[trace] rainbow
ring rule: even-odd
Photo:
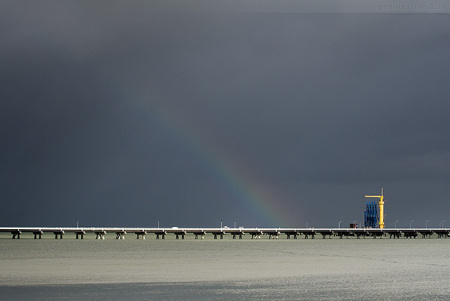
[[[294,214],[290,208],[285,208],[282,201],[273,190],[270,189],[270,185],[265,185],[258,179],[256,175],[235,159],[231,160],[222,154],[220,150],[215,147],[213,141],[206,139],[207,135],[201,133],[202,131],[194,127],[192,122],[188,122],[181,114],[177,114],[173,109],[171,111],[153,108],[150,113],[154,123],[165,136],[169,137],[183,148],[182,150],[195,164],[199,164],[202,168],[208,172],[212,180],[220,187],[226,191],[230,198],[231,206],[235,207],[252,221],[256,221],[258,227],[277,227],[294,226],[298,225],[300,218],[299,214]]]

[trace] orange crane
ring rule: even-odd
[[[383,187],[381,190],[381,194],[380,196],[370,195],[366,195],[365,197],[375,198],[379,198],[379,225],[380,229],[383,229],[384,227],[384,204]]]

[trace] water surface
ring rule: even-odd
[[[450,300],[450,256],[448,239],[343,239],[253,240],[249,239],[237,240],[196,240],[188,238],[184,240],[144,240],[128,239],[123,241],[112,239],[101,240],[49,239],[36,240],[30,239],[13,240],[0,238],[0,294],[3,300],[159,300],[365,300]]]

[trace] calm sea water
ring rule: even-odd
[[[238,240],[195,240],[189,236],[184,240],[136,240],[130,235],[124,242],[113,239],[100,240],[50,239],[35,240],[31,239],[12,240],[6,237],[0,240],[0,300],[6,300],[450,300],[450,239],[318,239]]]

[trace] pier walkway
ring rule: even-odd
[[[22,233],[30,233],[34,234],[34,239],[41,239],[44,234],[53,234],[55,239],[62,239],[64,235],[69,234],[75,235],[76,239],[84,239],[84,236],[89,233],[95,235],[96,239],[104,239],[108,233],[112,233],[118,239],[124,239],[126,234],[134,234],[137,239],[145,239],[147,234],[151,234],[156,235],[156,239],[164,239],[168,234],[175,235],[176,239],[184,239],[186,235],[194,235],[195,239],[203,239],[207,234],[213,235],[214,239],[222,239],[226,235],[230,235],[234,239],[242,239],[244,235],[249,235],[253,239],[259,239],[265,236],[271,239],[277,239],[281,236],[290,239],[296,239],[299,237],[309,238],[313,239],[317,236],[325,239],[334,237],[341,238],[345,237],[368,238],[380,238],[387,237],[395,239],[402,238],[415,238],[418,236],[424,238],[431,238],[434,233],[436,238],[449,238],[450,228],[386,228],[382,229],[376,228],[243,228],[245,227],[233,228],[226,227],[220,228],[180,228],[176,227],[168,228],[139,228],[117,227],[0,227],[0,232],[12,234],[12,239],[20,239]]]

